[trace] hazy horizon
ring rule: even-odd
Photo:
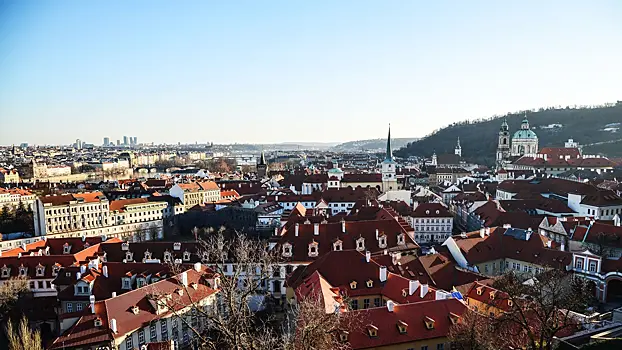
[[[68,144],[78,139],[100,146],[105,136],[114,142],[126,136],[137,136],[139,143],[214,143],[219,144],[336,143],[385,137],[389,121],[395,138],[422,137],[453,122],[551,106],[594,105],[617,101],[622,90],[622,47],[616,44],[622,35],[622,3],[614,0],[587,2],[577,0],[527,1],[519,3],[443,1],[434,2],[350,0],[305,2],[275,1],[266,2],[248,1],[222,2],[206,1],[164,2],[160,1],[44,2],[29,0],[9,0],[0,5],[0,144]]]

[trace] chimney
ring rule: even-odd
[[[560,248],[561,251],[565,251],[565,244],[563,240],[562,240]]]
[[[102,268],[102,272],[104,276],[104,277],[108,278],[108,268],[105,264]]]
[[[480,231],[480,237],[483,238],[485,237],[485,228],[481,228]]]
[[[297,222],[295,225],[295,236],[298,237],[299,235],[299,225]]]
[[[529,241],[531,236],[533,232],[531,228],[528,228],[527,232],[526,233],[526,240]]]
[[[186,271],[183,271],[181,275],[181,281],[183,285],[183,286],[187,287],[188,285],[188,276]]]
[[[409,295],[413,295],[419,287],[420,283],[418,280],[409,280]]]
[[[427,295],[429,288],[428,284],[422,284],[420,290],[420,297],[423,298]]]
[[[25,251],[27,251],[27,245],[24,243],[22,243],[22,249]]]
[[[86,265],[81,265],[80,268],[80,273],[83,274],[86,272],[86,267],[87,269]]]
[[[194,265],[194,270],[198,272],[200,272],[202,268],[202,266],[201,262],[196,262]]]
[[[385,282],[387,279],[387,267],[385,266],[380,266],[379,273],[379,278],[380,282]]]
[[[376,239],[380,238],[379,237],[379,231],[380,230],[376,229],[375,232]]]
[[[346,233],[346,224],[344,219],[342,222],[342,233]]]
[[[76,274],[76,280],[80,280],[81,278],[81,274],[82,273],[78,272]]]
[[[370,251],[366,251],[366,262],[369,263],[371,258],[371,253]]]
[[[115,320],[114,318],[110,320],[110,329],[113,331],[111,332],[117,333],[117,323],[116,318]]]
[[[392,312],[394,311],[394,307],[395,305],[393,301],[389,300],[388,300],[386,304],[388,312]]]
[[[94,315],[95,313],[95,296],[91,295],[89,298],[90,302],[91,311]]]
[[[486,227],[485,232],[488,237],[490,234],[490,227]]]
[[[274,230],[274,235],[277,236],[278,236],[278,231],[279,233],[278,227],[275,227]]]
[[[118,295],[117,294],[116,292],[112,292],[111,297],[114,298]]]
[[[552,242],[553,241],[548,240],[546,244],[548,248],[551,248]]]
[[[319,235],[319,223],[314,223],[314,235],[317,235],[315,236]]]

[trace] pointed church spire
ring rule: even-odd
[[[263,150],[262,150],[260,158],[259,165],[266,165],[265,155]]]
[[[393,160],[391,143],[390,124],[389,122],[388,138],[387,141],[386,155],[386,159],[389,160]]]

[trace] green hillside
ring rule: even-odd
[[[573,108],[575,107],[541,109],[537,111],[527,111],[527,115],[530,125],[539,138],[539,148],[550,146],[563,146],[565,141],[571,138],[583,145],[598,143],[622,139],[622,100],[616,103],[592,108]],[[494,163],[498,134],[503,118],[507,117],[511,135],[519,128],[525,112],[510,113],[503,117],[490,118],[486,120],[468,121],[452,124],[433,133],[418,141],[410,143],[405,147],[396,152],[397,156],[403,157],[414,156],[430,156],[435,150],[437,154],[453,153],[457,138],[461,139],[462,153],[463,157],[471,161],[486,164]],[[604,154],[610,156],[615,156],[619,153],[617,146],[621,143],[607,143],[586,147],[587,153],[596,153],[613,152],[617,154]],[[561,124],[561,127],[543,128],[553,124]]]

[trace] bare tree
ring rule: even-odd
[[[28,321],[24,315],[17,326],[12,321],[8,322],[6,331],[8,343],[8,350],[43,350],[40,333],[38,330],[31,330],[28,324]]]
[[[462,344],[461,349],[490,349],[489,344],[493,344],[492,348],[505,348],[519,346],[534,350],[553,349],[553,338],[576,330],[578,326],[578,320],[573,318],[571,311],[578,312],[584,312],[590,301],[592,293],[588,281],[561,270],[555,269],[548,269],[528,280],[520,276],[510,273],[502,276],[494,283],[493,287],[500,291],[491,302],[492,306],[504,311],[496,316],[475,316],[479,321],[474,321],[467,318],[453,333],[454,342]],[[491,343],[489,338],[491,331],[497,339]]]
[[[13,308],[20,298],[29,292],[29,282],[27,278],[21,277],[12,278],[3,282],[0,286],[0,314],[5,315],[9,310]]]
[[[601,232],[596,233],[595,242],[584,243],[584,248],[591,250],[595,254],[600,256],[606,258],[619,246],[620,242],[620,237],[619,237],[613,233]]]

